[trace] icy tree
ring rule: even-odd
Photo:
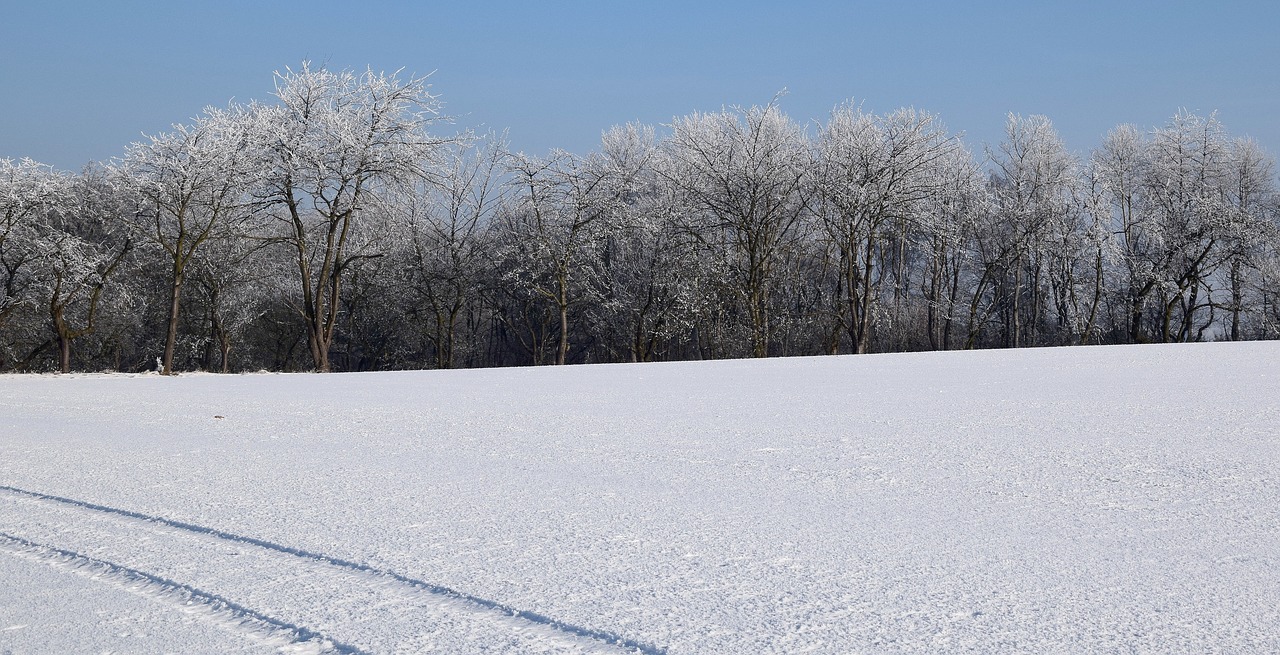
[[[34,308],[37,300],[32,287],[39,264],[41,231],[49,215],[56,211],[68,198],[70,179],[48,166],[26,159],[18,160],[0,159],[0,335],[8,335],[13,328],[12,320],[20,310]],[[0,368],[17,356],[11,338],[5,337],[0,343]]]
[[[198,346],[200,366],[205,370],[229,373],[232,367],[231,353],[242,341],[249,326],[263,316],[272,299],[287,292],[284,283],[288,278],[287,264],[272,256],[269,244],[258,238],[246,238],[242,235],[238,238],[224,238],[209,241],[189,263],[187,274],[192,293],[191,310],[198,310],[205,332],[195,335],[194,344]]]
[[[64,373],[71,372],[72,341],[94,334],[107,286],[131,250],[131,240],[124,234],[123,218],[133,208],[100,170],[90,169],[67,185],[65,197],[46,213],[38,225],[37,251],[39,258],[35,284],[39,288],[40,300],[46,309],[52,338],[32,351],[28,362],[49,346],[56,346],[58,369]]]
[[[725,253],[731,286],[747,316],[752,354],[757,357],[767,356],[773,332],[771,298],[777,274],[789,246],[802,230],[809,198],[806,182],[810,159],[804,131],[773,103],[764,107],[734,108],[714,113],[696,113],[674,120],[664,170],[665,178],[686,194],[694,213],[690,218],[690,230],[715,250]]]
[[[953,332],[958,318],[963,316],[963,298],[973,275],[973,236],[979,217],[989,213],[989,197],[983,185],[980,171],[970,151],[958,145],[931,166],[935,187],[921,206],[915,220],[918,229],[922,252],[922,266],[920,286],[925,304],[925,330],[929,345],[933,349],[949,349],[953,347]]]
[[[506,190],[500,178],[507,149],[505,136],[490,134],[476,149],[461,143],[450,146],[448,158],[435,177],[423,180],[396,199],[396,210],[404,214],[402,225],[407,234],[400,243],[407,261],[406,286],[414,301],[414,317],[425,322],[425,330],[434,350],[435,368],[453,368],[458,347],[459,324],[468,305],[477,301],[483,287],[485,269],[491,262],[493,242],[490,230],[495,214],[504,201]]]
[[[343,281],[361,261],[386,252],[373,223],[377,196],[389,187],[414,184],[424,173],[424,162],[431,162],[445,140],[428,135],[427,128],[436,119],[441,106],[436,96],[430,94],[424,78],[402,79],[395,74],[335,72],[303,65],[299,71],[287,70],[277,74],[277,105],[255,105],[260,142],[264,152],[260,197],[278,223],[280,239],[297,265],[299,296],[295,304],[304,321],[315,370],[330,371],[329,352],[338,326]]]
[[[558,332],[553,363],[566,364],[570,346],[570,309],[585,300],[593,283],[594,266],[598,261],[604,222],[619,200],[619,192],[625,185],[615,172],[562,151],[554,151],[546,158],[512,155],[510,172],[515,204],[504,216],[502,227],[505,282],[552,304]],[[541,350],[535,342],[543,340],[542,331],[530,324],[532,341],[528,345],[536,360]]]
[[[1146,207],[1152,227],[1153,257],[1148,262],[1156,276],[1155,290],[1158,299],[1156,329],[1161,341],[1200,340],[1215,320],[1211,278],[1225,260],[1223,241],[1234,234],[1228,197],[1231,169],[1230,148],[1223,128],[1213,115],[1207,118],[1180,111],[1166,126],[1155,131],[1148,148],[1149,155],[1146,183]]]
[[[1273,216],[1267,215],[1275,195],[1275,162],[1252,139],[1235,139],[1230,145],[1227,179],[1227,200],[1230,208],[1226,242],[1228,262],[1228,285],[1231,300],[1225,305],[1231,316],[1227,336],[1232,340],[1243,339],[1242,316],[1249,304],[1247,297],[1251,272],[1257,271],[1264,263],[1266,242],[1275,236]]]
[[[1091,157],[1091,177],[1099,187],[1103,197],[1108,200],[1113,238],[1110,245],[1112,255],[1119,263],[1125,288],[1111,290],[1122,295],[1126,311],[1125,324],[1128,340],[1132,342],[1143,342],[1143,317],[1148,297],[1155,288],[1158,280],[1154,266],[1154,250],[1156,243],[1156,228],[1145,210],[1143,191],[1147,175],[1148,144],[1140,131],[1132,125],[1122,125],[1112,130]]]
[[[989,154],[993,168],[992,185],[995,207],[996,264],[1001,275],[997,281],[995,303],[1003,320],[1006,345],[1014,347],[1038,343],[1051,306],[1058,310],[1058,327],[1066,327],[1071,322],[1076,290],[1075,270],[1080,230],[1079,193],[1080,173],[1078,161],[1067,150],[1048,119],[1043,116],[1024,117],[1010,114],[1006,124],[1006,139]]]
[[[939,165],[960,148],[958,141],[949,137],[932,115],[904,108],[884,117],[867,113],[850,104],[836,109],[818,136],[818,209],[824,228],[839,254],[840,281],[846,306],[843,310],[852,351],[860,354],[869,350],[873,318],[883,282],[889,280],[894,289],[895,302],[904,298],[907,237],[927,201],[941,194],[947,182]]]
[[[165,343],[161,364],[161,374],[171,374],[178,334],[182,293],[190,265],[202,247],[211,240],[237,237],[240,225],[247,218],[248,190],[255,169],[251,166],[253,141],[247,114],[235,107],[228,110],[209,109],[189,125],[175,125],[172,132],[161,134],[129,147],[117,171],[140,197],[139,210],[133,218],[133,226],[139,237],[160,250],[169,270],[169,307]]]
[[[697,315],[707,302],[708,254],[681,224],[689,210],[677,188],[658,173],[664,165],[653,127],[633,124],[611,128],[603,134],[600,153],[592,162],[621,183],[617,199],[608,218],[598,264],[597,282],[591,311],[596,332],[605,336],[609,356],[645,362],[659,357],[672,345],[687,340]]]

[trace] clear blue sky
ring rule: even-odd
[[[1084,154],[1119,122],[1156,127],[1181,107],[1204,113],[1216,110],[1232,134],[1253,136],[1273,155],[1280,151],[1280,3],[1270,2],[808,2],[359,2],[86,2],[3,0],[0,51],[0,157],[30,157],[67,169],[119,155],[126,144],[229,100],[267,99],[272,89],[272,71],[310,59],[330,66],[428,73],[458,125],[509,128],[514,148],[537,154],[555,146],[582,153],[593,148],[603,128],[626,121],[669,122],[672,116],[734,104],[762,104],[785,86],[782,108],[798,120],[822,119],[835,104],[852,97],[874,112],[910,105],[937,113],[952,131],[963,131],[975,150],[999,139],[1006,112],[1047,114],[1072,148]]]

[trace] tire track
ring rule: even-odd
[[[267,616],[222,597],[182,583],[72,551],[34,542],[0,531],[0,549],[17,557],[109,583],[128,591],[167,603],[189,612],[195,604],[204,616],[221,627],[231,629],[271,645],[283,647],[309,645],[316,647],[318,653],[335,653],[339,655],[369,655],[361,649],[336,641],[310,629]]]
[[[297,548],[261,539],[167,518],[0,484],[0,490],[14,498],[87,513],[117,523],[149,528],[153,534],[167,534],[166,540],[171,544],[177,534],[234,547],[249,547],[278,557],[287,555],[301,575],[314,574],[316,565],[360,579],[353,585],[350,580],[331,581],[330,584],[359,588],[359,593],[376,595],[378,605],[404,601],[406,592],[427,596],[433,611],[455,617],[461,612],[505,625],[516,641],[544,633],[568,639],[562,646],[579,642],[575,650],[599,650],[657,655],[665,655],[665,650],[609,632],[571,624],[536,612],[520,609],[386,569],[342,558]],[[399,596],[387,590],[388,583],[399,588]],[[180,584],[159,576],[152,576],[162,583]],[[126,567],[120,567],[143,576],[153,575]],[[66,550],[72,556],[89,557],[71,550]],[[508,641],[505,646],[514,648],[518,644]],[[182,589],[196,589],[183,584]]]

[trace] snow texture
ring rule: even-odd
[[[1248,343],[967,352],[632,365],[330,375],[0,376],[0,653],[125,652],[469,653],[1128,652],[1280,652],[1280,343]]]

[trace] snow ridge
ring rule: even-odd
[[[188,612],[198,612],[222,627],[235,630],[290,652],[333,653],[340,655],[368,655],[366,651],[334,640],[310,629],[267,616],[222,597],[179,582],[72,551],[34,542],[0,531],[0,549],[18,557],[39,562],[97,580],[109,582],[128,591],[177,606]]]
[[[535,612],[516,608],[375,566],[280,544],[257,538],[134,511],[4,485],[0,485],[0,490],[24,497],[147,522],[232,542],[249,545],[351,571],[383,577],[431,594],[472,605],[480,609],[523,620],[570,636],[588,639],[603,645],[642,655],[665,655],[666,650],[608,632],[575,625]],[[17,537],[7,537],[19,543],[27,543],[91,562],[103,564],[156,583],[172,585],[175,589],[197,593],[269,622],[274,620],[213,595],[206,594],[186,585],[56,548],[41,546]],[[340,653],[359,653],[364,652],[349,646]],[[274,622],[282,627],[294,628],[282,622]]]

